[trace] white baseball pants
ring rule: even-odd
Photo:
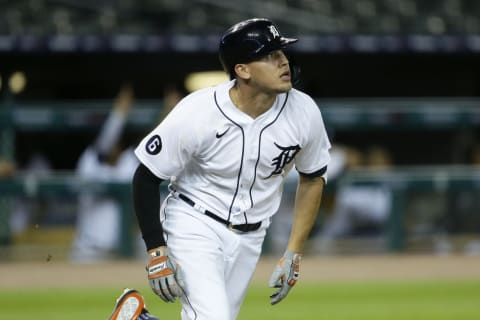
[[[170,196],[162,207],[161,217],[167,243],[172,255],[183,271],[184,276],[186,296],[181,299],[182,307],[181,320],[234,320],[237,316],[260,255],[263,242],[269,222],[265,220],[259,230],[246,233],[238,233],[229,229],[224,225],[196,210],[181,200]]]

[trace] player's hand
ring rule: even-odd
[[[125,115],[128,113],[132,106],[134,101],[134,92],[133,87],[129,84],[124,84],[120,89],[114,101],[114,109],[115,111]]]
[[[174,302],[177,297],[182,297],[184,293],[183,289],[184,285],[182,272],[178,265],[169,254],[169,250],[163,247],[161,249],[156,251],[151,257],[146,269],[147,269],[149,283],[152,289],[160,298],[166,302]]]
[[[269,287],[281,288],[279,290],[273,293],[270,297],[272,306],[282,300],[286,297],[290,290],[296,283],[298,279],[299,275],[299,267],[302,255],[298,253],[287,250],[284,255],[280,260],[273,272],[269,281]]]

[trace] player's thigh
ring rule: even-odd
[[[230,310],[225,286],[224,265],[225,261],[221,244],[219,237],[210,227],[194,217],[186,214],[179,216],[171,217],[164,221],[164,228],[168,236],[167,244],[174,258],[182,270],[184,277],[186,295],[182,302],[182,319],[230,320]]]
[[[239,236],[239,244],[235,256],[232,255],[227,261],[226,270],[226,288],[229,299],[230,307],[232,315],[232,319],[235,319],[239,311],[258,262],[261,252],[261,250],[265,236],[265,230],[259,230],[261,231],[240,235]]]

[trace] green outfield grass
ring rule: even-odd
[[[480,280],[465,281],[451,281],[400,282],[312,283],[300,282],[287,299],[276,306],[270,306],[268,297],[272,289],[256,284],[251,287],[238,320],[279,320],[283,319],[304,320],[446,320],[480,320]],[[8,290],[2,289],[0,284],[0,319],[17,320],[46,319],[53,320],[103,320],[107,319],[113,307],[115,299],[121,292],[121,288],[115,289],[98,288],[84,289],[59,289]],[[150,310],[162,320],[179,319],[179,304],[165,304],[153,295],[147,287],[139,288],[146,298]]]

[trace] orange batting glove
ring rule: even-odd
[[[163,247],[158,250],[151,252],[150,255],[151,259],[148,264],[146,269],[147,269],[149,284],[152,289],[160,298],[166,302],[174,302],[177,297],[182,297],[184,293],[183,288],[184,286],[182,273],[178,265],[169,254],[169,250]]]

